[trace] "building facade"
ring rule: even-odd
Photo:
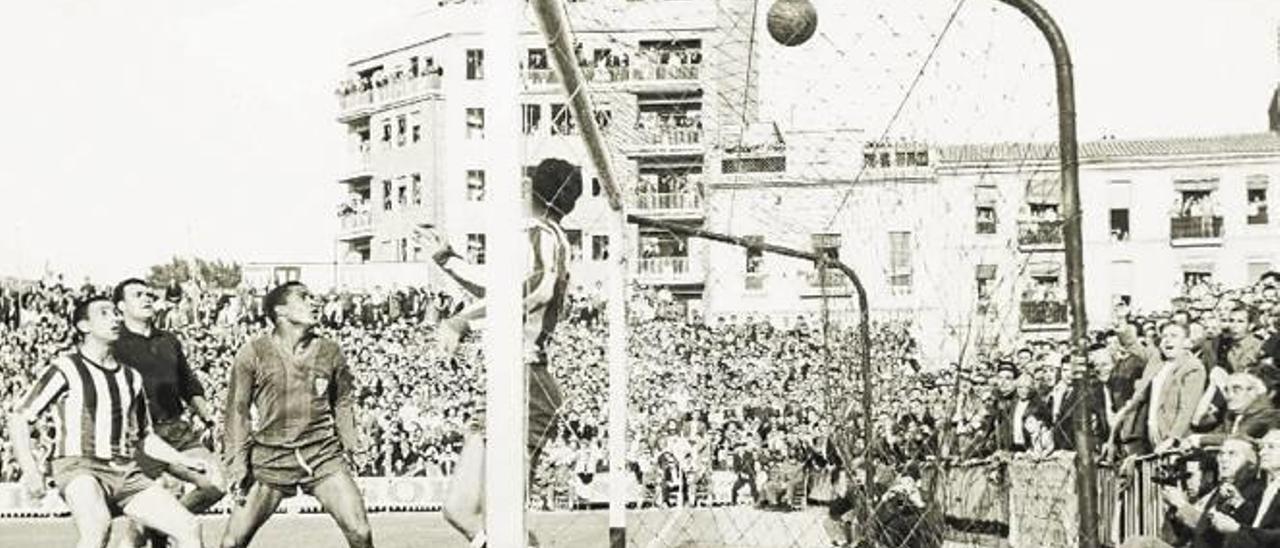
[[[916,326],[925,355],[937,362],[1027,336],[1060,339],[1069,334],[1058,167],[1055,143],[936,146],[899,144],[866,144],[857,178],[835,181],[812,181],[788,176],[735,178],[727,175],[711,185],[707,225],[714,230],[810,249],[827,247],[856,270],[868,291],[871,314],[884,318],[909,318]],[[1139,310],[1163,310],[1187,286],[1206,282],[1240,287],[1280,264],[1280,226],[1271,216],[1274,183],[1280,176],[1280,136],[1272,133],[1200,138],[1090,142],[1081,144],[1080,191],[1083,222],[1086,310],[1092,326],[1109,320],[1113,303],[1123,300]],[[703,304],[709,317],[761,313],[779,316],[820,313],[823,306],[845,320],[857,313],[849,282],[836,274],[824,279],[809,264],[778,257],[752,257],[746,250],[718,247],[712,253]]]
[[[436,226],[451,236],[453,247],[475,264],[485,262],[484,194],[493,185],[514,183],[515,174],[495,174],[486,168],[484,7],[477,2],[444,4],[373,40],[347,64],[347,76],[338,84],[339,122],[349,141],[350,170],[338,177],[346,197],[339,206],[335,251],[339,286],[405,283],[403,264],[427,260],[410,235],[415,226]],[[632,211],[700,226],[704,218],[703,183],[720,157],[721,135],[732,137],[754,116],[756,96],[749,42],[751,1],[723,0],[712,2],[640,2],[614,1],[566,4],[577,42],[575,49],[615,167],[615,175]],[[523,163],[527,170],[545,157],[558,156],[583,167],[584,193],[576,209],[564,222],[573,251],[571,268],[575,285],[589,289],[603,281],[610,240],[607,197],[590,162],[545,42],[530,13],[521,37]],[[706,271],[695,271],[701,248],[660,234],[632,233],[629,240],[634,276],[642,282],[700,295]],[[433,284],[434,269],[423,268],[420,283]]]

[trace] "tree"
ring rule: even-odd
[[[168,286],[173,280],[181,284],[193,280],[202,287],[218,289],[233,289],[239,286],[242,278],[242,270],[240,264],[218,260],[206,260],[198,258],[194,258],[194,264],[186,259],[174,257],[169,263],[151,266],[148,281],[153,285],[160,287]]]

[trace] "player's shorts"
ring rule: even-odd
[[[153,430],[158,436],[180,452],[191,454],[198,449],[208,450],[201,441],[200,434],[189,421],[181,420],[174,420],[166,422],[153,424]],[[141,450],[141,441],[134,455],[144,474],[153,479],[157,478],[168,469],[169,465],[153,458]]]
[[[288,494],[295,494],[300,489],[305,493],[311,494],[315,486],[321,481],[336,474],[351,474],[344,459],[341,443],[336,437],[330,437],[298,448],[288,448],[254,444],[250,450],[250,461],[251,473],[254,480],[271,486]]]
[[[535,467],[545,445],[555,435],[559,411],[563,403],[563,397],[558,385],[546,364],[540,363],[532,363],[527,366],[527,421],[526,452],[530,460],[530,468]],[[483,434],[485,414],[482,406],[473,416],[471,427],[474,432]]]
[[[86,457],[60,457],[51,462],[53,480],[65,499],[65,490],[72,480],[81,475],[87,475],[93,478],[100,486],[104,493],[109,510],[114,514],[119,514],[133,497],[151,487],[154,483],[141,470],[136,461],[132,459],[121,459],[109,460]]]

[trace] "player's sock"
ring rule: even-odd
[[[487,537],[484,531],[480,530],[471,540],[469,544],[470,548],[487,548]]]

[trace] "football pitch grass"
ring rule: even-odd
[[[742,507],[642,510],[628,512],[627,545],[631,547],[730,548],[816,548],[829,546],[821,524],[825,510],[815,509],[789,513],[769,512]],[[409,513],[380,512],[369,514],[376,545],[381,548],[466,548],[467,544],[447,524],[439,512]],[[531,512],[528,517],[530,527],[544,547],[581,548],[608,547],[608,512],[602,511]],[[345,547],[346,543],[332,520],[325,514],[281,514],[273,516],[255,537],[252,548],[312,548]],[[77,535],[70,517],[0,519],[0,548],[36,548],[73,546]],[[225,514],[201,517],[205,547],[217,547],[226,520]]]

